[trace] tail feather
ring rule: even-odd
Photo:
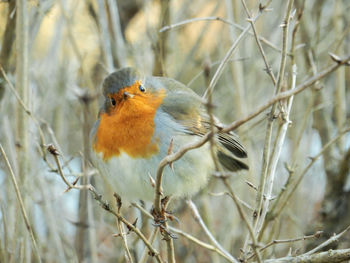
[[[249,166],[243,162],[239,160],[234,157],[224,153],[225,152],[219,151],[218,150],[217,156],[219,161],[224,168],[228,170],[233,172],[241,170],[248,170],[249,168]]]
[[[231,132],[232,133],[219,133],[218,135],[219,141],[222,145],[236,156],[240,158],[245,158],[247,157],[247,153],[243,145],[241,144],[237,135]]]

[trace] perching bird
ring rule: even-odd
[[[112,187],[121,197],[131,201],[142,200],[153,200],[155,191],[150,181],[150,175],[155,179],[156,170],[161,160],[171,152],[176,152],[180,147],[197,140],[210,130],[210,119],[200,97],[194,92],[178,81],[164,77],[144,76],[132,68],[123,68],[107,76],[103,83],[104,102],[101,108],[96,122],[91,132],[91,139],[92,149],[95,154],[95,164]],[[208,143],[203,147],[189,151],[180,159],[164,169],[162,185],[164,195],[173,196],[189,196],[195,193],[207,183],[208,176],[214,167]],[[246,158],[247,154],[238,137],[232,132],[227,133],[218,133],[217,138],[216,156],[223,168],[230,171],[236,171],[249,168],[240,158]],[[220,123],[215,119],[215,125],[220,128]]]

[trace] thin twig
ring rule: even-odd
[[[149,258],[149,250],[146,246],[145,248],[140,259],[138,263],[146,263],[148,258]],[[150,244],[154,244],[153,243],[157,235],[159,227],[155,227],[152,232],[148,240]],[[152,217],[153,219],[152,215],[149,214],[151,219]]]
[[[218,80],[222,73],[224,68],[238,46],[238,45],[241,41],[246,35],[250,28],[249,24],[241,34],[240,34],[227,52],[225,56],[220,64],[217,69],[213,77],[210,82],[210,83],[203,96],[203,99],[207,97],[209,93],[212,93],[215,86]],[[258,13],[253,19],[254,22],[260,17],[261,13]]]
[[[290,90],[280,93],[276,95],[267,102],[246,117],[234,122],[227,126],[222,129],[221,132],[228,132],[233,130],[237,128],[246,122],[252,119],[264,111],[272,105],[279,101],[290,97],[298,94],[311,86],[316,82],[333,72],[341,66],[346,65],[350,62],[350,56],[347,56],[346,58],[339,60],[335,63],[319,73],[319,74],[313,76],[308,79],[301,84],[298,85],[294,90]]]
[[[199,77],[203,75],[204,70],[202,68],[197,74],[193,76],[191,80],[185,85],[188,87],[190,87]],[[248,58],[232,58],[228,60],[230,61],[228,62],[242,61]],[[221,62],[221,60],[220,60],[218,61],[217,61],[210,63],[209,67],[212,68],[212,67],[220,64]]]
[[[179,229],[173,227],[169,227],[170,230],[175,233],[182,236],[187,239],[196,244],[204,248],[216,253],[224,258],[229,262],[236,262],[238,261],[233,261],[231,257],[229,257],[219,249],[215,246],[202,241],[191,235]]]
[[[37,128],[39,133],[41,153],[44,160],[46,161],[45,146],[45,139],[43,131],[38,120],[34,115],[29,109],[20,96],[13,85],[10,81],[2,66],[0,64],[0,69],[4,78],[8,84],[9,87],[11,91],[15,96],[20,105],[26,114],[31,117],[34,123]]]
[[[330,66],[316,75],[311,77],[301,84],[297,86],[294,90],[289,90],[278,94],[257,108],[256,110],[245,117],[239,120],[235,121],[221,129],[220,132],[224,132],[223,133],[231,131],[235,129],[254,118],[278,101],[288,98],[299,93],[303,91],[307,88],[311,86],[317,81],[321,79],[334,71],[341,66],[347,64],[350,60],[350,56],[345,58]],[[174,162],[182,157],[186,153],[191,150],[198,148],[202,146],[209,140],[213,133],[209,132],[195,142],[186,145],[182,147],[176,152],[166,156],[162,160],[159,164],[157,170],[156,174],[157,178],[162,176],[164,168],[170,163]],[[216,128],[215,133],[218,132]],[[160,204],[160,197],[159,202]]]
[[[102,195],[98,194],[95,189],[91,184],[87,185],[73,185],[68,181],[63,173],[58,157],[58,153],[54,146],[50,145],[47,150],[51,153],[55,160],[57,165],[57,168],[62,179],[68,187],[68,189],[79,189],[77,190],[87,189],[91,192],[95,200],[97,200],[103,209],[115,216],[119,220],[125,224],[129,230],[134,232],[144,243],[149,249],[151,254],[156,257],[156,259],[159,263],[163,262],[158,251],[149,243],[147,239],[139,229],[132,223],[128,221],[117,212],[113,210],[107,202],[102,199]]]
[[[291,190],[288,194],[286,199],[281,207],[282,208],[286,204],[302,180],[313,164],[322,156],[324,152],[328,150],[329,147],[340,139],[345,134],[349,132],[350,132],[350,128],[347,128],[339,133],[335,138],[330,141],[325,145],[324,146],[318,154],[311,158],[311,162],[305,168],[298,177],[295,184]],[[277,213],[280,214],[280,212]]]
[[[294,256],[296,257],[291,256],[275,259],[267,260],[264,262],[269,263],[330,263],[328,262],[337,263],[344,262],[350,259],[350,249],[341,249],[337,250],[330,250],[316,254],[310,255],[304,255]]]
[[[258,46],[260,52],[262,56],[263,60],[265,64],[266,70],[271,79],[273,83],[273,85],[276,85],[276,79],[270,66],[268,62],[264,51],[259,38],[257,32],[254,21],[253,22],[252,17],[247,7],[245,0],[241,0],[242,3],[246,13],[247,13],[248,19],[248,20],[250,23],[253,30],[254,36]]]
[[[103,209],[112,214],[119,220],[125,224],[129,230],[134,232],[144,243],[150,251],[150,254],[155,257],[158,262],[161,263],[163,262],[158,251],[156,250],[139,229],[130,222],[128,221],[117,212],[111,209],[111,208],[108,203],[103,200],[101,195],[97,193],[93,186],[89,185],[89,191],[93,194],[94,198],[99,202]]]
[[[249,204],[242,200],[238,197],[236,195],[237,200],[246,208],[251,211],[255,210],[249,205]],[[231,194],[228,192],[221,192],[217,193],[208,193],[212,196],[222,196],[227,195],[232,198]],[[221,179],[222,179],[222,176],[218,177]]]
[[[16,177],[10,164],[7,156],[4,150],[2,145],[0,143],[0,150],[4,160],[9,172],[11,179],[12,182],[14,186],[16,195],[20,206],[22,215],[24,219],[26,227],[28,231],[32,241],[35,254],[37,258],[38,262],[42,262],[41,259],[38,247],[35,239],[33,230],[31,226],[26,212],[22,198],[22,196],[17,182]]]
[[[338,241],[338,239],[346,233],[346,232],[350,230],[350,225],[343,230],[343,231],[338,234],[333,236],[318,246],[304,254],[305,255],[310,255],[315,253],[325,247],[334,242]]]
[[[91,185],[76,185],[69,182],[66,178],[62,170],[62,168],[58,158],[59,154],[56,148],[52,145],[48,145],[47,150],[48,148],[49,153],[53,156],[57,166],[58,172],[61,178],[68,187],[65,191],[66,192],[67,192],[72,189],[84,190],[89,189]]]
[[[254,251],[257,256],[258,262],[260,263],[262,262],[262,258],[260,253],[258,249],[258,243],[257,238],[255,235],[254,230],[252,226],[249,222],[247,217],[243,210],[243,209],[240,203],[226,177],[223,177],[222,179],[232,198],[236,206],[240,216],[247,227],[249,235],[252,241],[253,242],[252,247]]]
[[[175,257],[175,250],[173,238],[170,236],[166,238],[167,250],[167,254],[168,262],[170,263],[174,263],[176,262]],[[169,227],[166,221],[164,224],[166,231]]]
[[[219,249],[216,247],[212,245],[202,241],[191,235],[181,230],[171,226],[169,226],[169,230],[186,238],[196,244],[200,246],[210,250],[218,254],[223,257],[230,262],[236,263],[235,262],[237,261],[234,261]],[[153,218],[153,216],[146,210],[138,204],[136,203],[132,203],[133,206],[137,208],[144,214],[148,217],[151,218]],[[141,259],[139,263],[144,263]]]
[[[235,27],[241,31],[245,31],[245,27],[242,26],[238,24],[225,19],[218,16],[211,16],[207,17],[200,17],[184,20],[180,22],[169,25],[162,27],[159,31],[160,33],[173,29],[175,29],[194,22],[207,21],[218,21],[232,26]],[[266,44],[266,45],[279,52],[281,52],[281,49],[280,49],[275,45],[271,42],[265,38],[261,36],[257,36],[260,41]],[[254,36],[254,33],[250,32],[247,33],[253,36]]]
[[[279,244],[291,243],[300,241],[304,241],[310,239],[318,238],[321,236],[322,232],[323,231],[318,231],[312,235],[309,235],[298,238],[287,239],[281,240],[274,240],[269,243],[258,250],[261,252],[274,245]],[[248,260],[252,259],[255,255],[256,254],[253,254],[246,259],[247,260]]]
[[[233,26],[237,26],[237,24],[231,22],[220,17],[216,16],[212,16],[208,17],[200,17],[184,20],[180,22],[169,25],[163,26],[159,31],[160,33],[183,26],[194,22],[203,21],[219,21]]]
[[[263,196],[265,192],[266,182],[268,178],[269,174],[268,173],[270,169],[271,163],[269,162],[270,156],[270,150],[272,134],[274,121],[274,117],[276,113],[277,103],[273,103],[268,120],[266,131],[266,135],[265,140],[263,154],[263,160],[260,179],[260,184],[258,194],[257,193],[256,212],[255,224],[254,226],[256,233],[258,233],[265,218],[260,219],[260,215],[263,207]],[[291,8],[292,8],[293,0],[288,0],[283,26],[282,45],[282,50],[280,64],[277,81],[275,85],[275,94],[279,94],[281,90],[284,77],[285,68],[286,64],[287,50],[287,43],[289,24]]]
[[[290,124],[289,116],[290,114],[291,108],[293,101],[294,96],[288,97],[287,107],[283,115],[283,123],[280,129],[280,133],[276,139],[276,146],[271,157],[271,159],[268,171],[267,185],[266,194],[265,192],[266,197],[263,202],[262,214],[260,218],[260,224],[258,227],[257,231],[259,234],[259,241],[261,236],[259,232],[264,221],[269,208],[273,188],[277,165],[279,160],[282,149],[287,131]],[[292,81],[291,90],[295,89],[297,69],[296,70],[296,65],[293,65],[293,74]]]
[[[281,191],[276,201],[272,207],[267,218],[269,219],[264,222],[264,223],[261,229],[261,232],[263,232],[267,226],[270,221],[271,221],[280,215],[282,211],[286,206],[289,200],[306,174],[312,166],[323,154],[331,146],[337,141],[345,134],[350,131],[350,127],[341,132],[334,138],[331,140],[326,144],[324,146],[318,154],[311,158],[311,162],[309,163],[295,180],[294,182],[295,182],[293,186],[289,187],[290,191],[286,193],[286,197],[282,200],[282,196],[285,191]]]
[[[123,246],[125,250],[126,254],[126,259],[127,259],[129,263],[133,263],[133,261],[128,245],[126,235],[124,228],[119,219],[117,219],[116,222],[119,233],[118,236],[120,236],[122,239]],[[122,204],[122,202],[120,196],[115,193],[114,196],[116,199],[118,211],[119,214]]]
[[[191,200],[187,200],[186,202],[191,210],[194,217],[196,221],[200,225],[202,229],[213,245],[223,253],[227,256],[226,257],[230,258],[231,262],[239,263],[238,262],[238,260],[234,258],[231,254],[227,252],[215,238],[205,224],[196,206]]]

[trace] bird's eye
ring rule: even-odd
[[[145,92],[145,89],[143,85],[139,85],[139,89],[141,92]]]
[[[114,106],[116,105],[116,100],[113,98],[109,99],[111,100],[111,105]]]

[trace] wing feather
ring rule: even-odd
[[[202,136],[210,130],[210,123],[209,118],[203,105],[203,100],[194,92],[181,83],[172,79],[162,78],[156,78],[167,91],[166,95],[161,106],[162,110],[171,116],[184,127],[188,134],[196,136]],[[237,158],[247,158],[247,153],[243,145],[240,143],[238,135],[232,132],[227,133],[218,133],[218,142],[222,145],[218,147],[217,155],[220,162],[225,168],[231,171],[235,171],[243,169],[248,169],[247,165]],[[215,125],[219,128],[223,126],[215,119]]]

